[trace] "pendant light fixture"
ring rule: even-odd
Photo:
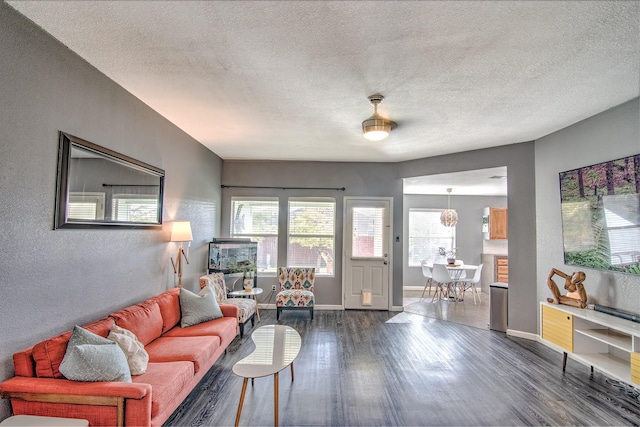
[[[377,111],[377,107],[384,99],[384,95],[376,94],[368,97],[369,102],[374,106],[374,114],[370,117],[362,122],[362,127],[363,135],[367,140],[374,141],[379,141],[384,139],[389,136],[390,131],[396,127],[396,123],[379,115]]]
[[[456,211],[450,208],[450,193],[452,192],[452,188],[447,188],[448,198],[448,208],[442,212],[440,218],[441,224],[447,227],[452,227],[456,225],[458,220],[458,216]]]

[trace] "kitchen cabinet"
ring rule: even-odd
[[[482,292],[489,293],[489,287],[492,283],[496,282],[509,283],[508,268],[508,256],[504,255],[488,254],[483,253],[481,256],[481,260],[483,264],[483,267],[481,275],[481,288]]]
[[[495,276],[496,280],[495,281],[499,282],[508,283],[509,282],[508,271],[508,257],[504,256],[496,256],[495,261]]]
[[[506,240],[508,237],[508,212],[507,208],[485,208],[483,218],[483,226],[484,238],[490,240]]]

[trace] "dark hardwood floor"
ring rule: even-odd
[[[278,323],[294,327],[302,336],[302,348],[295,362],[295,382],[291,381],[290,369],[280,372],[280,426],[388,426],[455,425],[459,426],[562,425],[638,425],[640,421],[640,402],[637,389],[616,383],[597,371],[591,376],[589,368],[569,359],[565,375],[561,369],[562,355],[536,342],[415,314],[372,311],[316,311],[312,322],[306,312],[284,312]],[[225,426],[233,424],[243,381],[231,372],[233,364],[251,352],[254,346],[249,336],[255,327],[276,323],[274,310],[262,310],[262,322],[247,330],[242,341],[238,337],[199,385],[167,421],[165,426]],[[254,386],[247,389],[240,426],[273,426],[273,377],[256,379]]]

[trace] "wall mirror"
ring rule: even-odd
[[[162,211],[164,171],[158,168],[60,131],[59,142],[56,209],[54,228],[78,228],[110,226],[147,227],[160,227],[162,223]]]

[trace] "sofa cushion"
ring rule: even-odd
[[[73,331],[69,331],[36,344],[33,348],[33,357],[36,365],[35,372],[38,377],[61,378],[63,377],[59,370],[59,366],[63,359],[67,348],[67,344]],[[104,318],[83,326],[83,328],[104,338],[108,335],[110,328],[114,323],[113,318]]]
[[[175,327],[163,335],[163,337],[190,337],[213,336],[220,337],[222,345],[230,342],[234,339],[238,332],[238,321],[236,317],[223,317],[186,328],[182,328],[178,326]]]
[[[106,338],[117,343],[125,355],[127,360],[128,365],[132,375],[140,375],[144,373],[148,363],[149,357],[143,345],[131,331],[120,327],[114,324]]]
[[[132,332],[140,341],[145,346],[162,334],[163,321],[158,304],[152,300],[148,300],[142,303],[128,307],[111,314],[110,316],[114,318],[117,325]]]
[[[131,376],[126,357],[117,343],[92,333],[78,326],[75,326],[68,344],[65,355],[59,367],[60,372],[69,380],[86,382],[107,381],[114,381],[131,382]]]
[[[33,347],[30,348],[14,353],[13,357],[14,367],[15,372],[16,376],[31,377],[36,377],[35,366],[35,362],[33,358]]]
[[[150,300],[151,301],[155,301],[159,307],[163,321],[163,332],[168,331],[180,322],[181,314],[180,309],[179,296],[180,288],[176,287],[166,291]]]
[[[205,286],[197,295],[187,289],[181,288],[180,293],[181,320],[180,324],[182,328],[189,327],[203,322],[222,317],[223,315],[215,298],[215,294],[214,289],[210,286]]]
[[[164,336],[157,339],[146,347],[149,357],[150,362],[154,363],[176,361],[188,361],[194,363],[194,371],[198,372],[201,366],[206,366],[208,360],[212,359],[215,352],[220,346],[221,341],[218,336],[182,337],[166,337]]]
[[[194,364],[190,362],[180,361],[175,362],[155,363],[149,363],[145,374],[133,378],[133,383],[142,383],[151,385],[153,391],[152,393],[151,414],[152,418],[165,408],[180,391],[189,385],[193,378],[194,374]]]

